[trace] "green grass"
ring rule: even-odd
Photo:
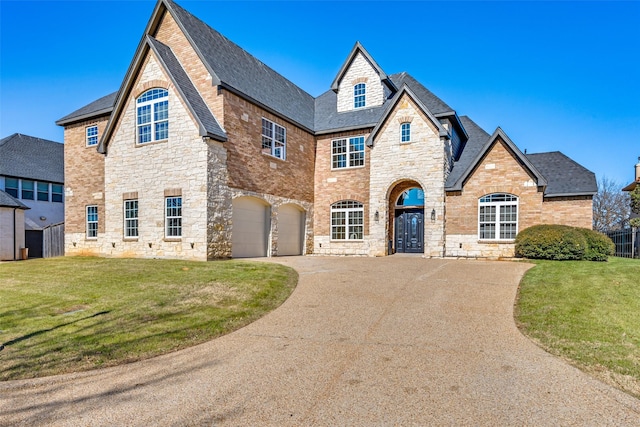
[[[565,261],[536,261],[536,266],[528,271],[522,280],[515,309],[516,320],[521,330],[548,351],[569,360],[578,367],[640,398],[640,260],[612,258],[607,262]]]
[[[279,306],[292,292],[297,282],[297,273],[292,269],[274,264],[231,261],[209,262],[195,262],[168,260],[119,259],[63,257],[0,264],[0,341],[5,347],[0,353],[0,380],[30,378],[116,365],[159,355],[204,342],[244,326]]]

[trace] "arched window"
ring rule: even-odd
[[[366,106],[366,84],[364,83],[359,83],[354,86],[354,108],[361,108]]]
[[[518,229],[518,197],[510,194],[500,193],[495,193],[483,196],[479,199],[478,232],[479,239],[484,240],[511,240],[515,239]]]
[[[411,142],[411,123],[407,122],[401,124],[401,142]]]
[[[347,200],[337,202],[331,205],[331,240],[362,240],[364,227],[364,211],[363,204],[359,202],[351,200]]]
[[[412,188],[402,192],[397,201],[396,204],[397,207],[417,207],[424,206],[424,193],[422,189],[418,188]]]
[[[147,91],[138,97],[136,101],[137,109],[137,142],[140,144],[168,139],[168,90],[160,88],[155,88]]]

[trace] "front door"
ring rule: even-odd
[[[423,253],[424,226],[423,219],[424,214],[422,209],[413,209],[409,210],[397,211],[395,223],[395,242],[396,252],[403,253]]]

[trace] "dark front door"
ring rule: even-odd
[[[424,214],[422,209],[410,210],[397,211],[395,222],[395,241],[396,252],[403,253],[423,253],[424,226],[423,219]]]

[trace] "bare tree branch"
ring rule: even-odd
[[[598,183],[598,192],[593,199],[593,226],[594,230],[604,232],[610,230],[615,230],[627,227],[631,211],[630,206],[629,194],[621,191],[622,185],[615,181],[609,179],[604,175]]]

